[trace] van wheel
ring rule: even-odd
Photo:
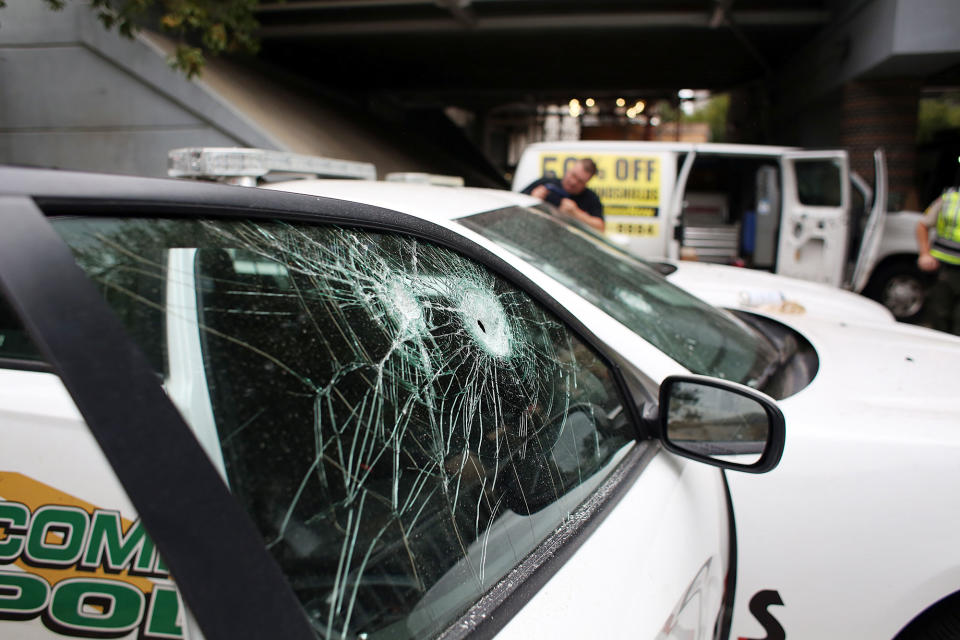
[[[887,307],[898,321],[912,322],[918,319],[922,310],[931,279],[914,265],[906,261],[883,265],[872,276],[863,293]]]

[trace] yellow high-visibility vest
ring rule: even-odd
[[[941,198],[941,206],[937,220],[937,233],[930,252],[932,256],[943,262],[960,266],[960,193],[956,190],[948,190]]]

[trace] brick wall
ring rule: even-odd
[[[920,209],[926,204],[918,202],[915,180],[917,116],[921,83],[917,79],[904,78],[900,79],[867,80],[847,83],[843,89],[841,145],[850,152],[851,168],[872,183],[874,177],[873,152],[878,147],[885,149],[888,169],[889,201],[891,209]]]

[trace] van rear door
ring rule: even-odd
[[[845,150],[787,152],[782,155],[783,180],[783,211],[776,270],[780,274],[837,286],[842,285],[846,253],[848,220],[850,207],[849,164]]]
[[[874,151],[875,175],[875,188],[871,211],[864,227],[854,270],[849,284],[852,290],[858,292],[862,291],[876,263],[887,207],[887,181],[885,156],[883,150],[879,148]]]

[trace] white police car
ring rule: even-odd
[[[738,566],[731,638],[893,638],[960,637],[960,512],[955,495],[960,484],[960,408],[956,387],[960,377],[960,338],[892,320],[890,312],[874,301],[833,288],[749,270],[691,263],[656,265],[674,282],[709,301],[738,310],[736,320],[668,286],[651,268],[588,232],[536,209],[537,202],[519,194],[337,181],[288,182],[275,188],[355,199],[417,214],[464,234],[472,232],[509,250],[561,286],[541,285],[559,296],[570,290],[606,313],[580,316],[597,335],[654,382],[682,371],[721,377],[757,387],[776,398],[791,429],[780,467],[764,478],[728,473],[737,530]],[[642,345],[622,334],[624,326],[645,339]],[[465,203],[483,202],[485,211],[473,213]]]
[[[743,323],[696,300],[649,271],[619,290],[620,309],[652,319],[648,327],[629,327],[561,284],[562,274],[520,259],[472,231],[351,201],[204,184],[0,168],[0,617],[0,637],[254,638],[569,637],[726,638],[737,571],[736,539],[722,467],[763,473],[777,465],[785,441],[782,415],[772,399],[737,382],[790,389],[777,351]],[[489,200],[475,196],[447,200],[446,211],[463,215],[488,211]],[[800,362],[811,356],[805,343],[794,346]],[[613,274],[622,282],[636,275],[631,267]],[[414,196],[393,208],[419,209]]]

